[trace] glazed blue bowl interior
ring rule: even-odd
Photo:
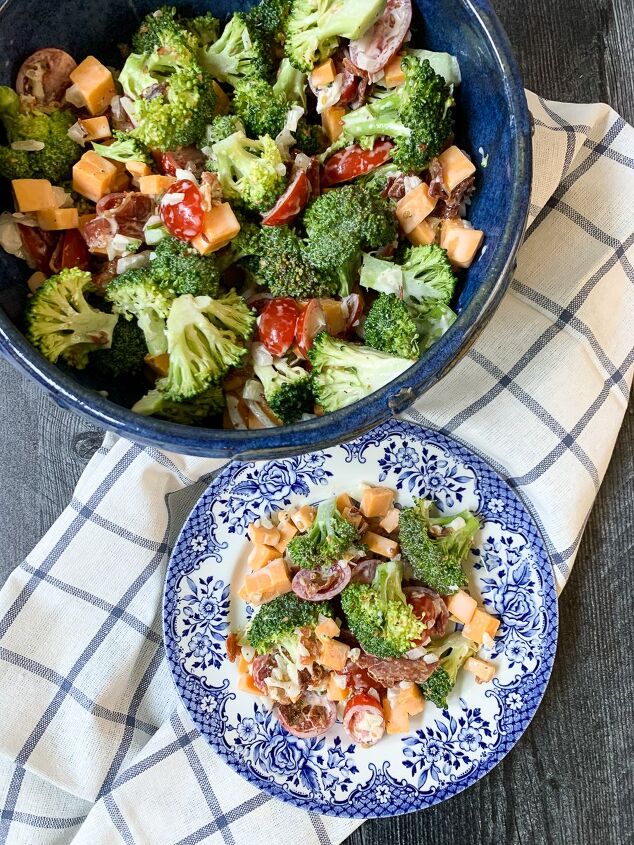
[[[192,428],[141,417],[96,393],[84,374],[64,371],[46,362],[21,334],[21,317],[26,299],[25,280],[30,273],[21,261],[0,253],[0,351],[48,390],[59,403],[130,439],[189,454],[226,457],[266,457],[304,451],[349,439],[408,406],[461,358],[491,315],[508,287],[525,224],[529,201],[531,174],[530,121],[522,84],[508,41],[495,15],[484,0],[416,0],[414,45],[452,53],[459,58],[463,82],[458,90],[457,139],[480,166],[483,152],[488,165],[478,167],[477,190],[469,216],[475,227],[486,231],[486,248],[463,278],[455,306],[459,314],[457,322],[425,357],[395,381],[358,404],[328,416],[284,428],[242,432]],[[70,0],[54,6],[33,0],[8,0],[0,10],[0,53],[3,57],[0,82],[11,85],[22,60],[39,47],[59,46],[79,60],[91,52],[108,63],[121,65],[118,44],[128,41],[141,16],[162,4],[148,0],[100,0],[98,16],[94,14],[94,4]],[[181,4],[186,11],[212,10],[220,16],[253,3],[235,3],[221,2]],[[6,185],[1,196],[3,207],[10,208]]]

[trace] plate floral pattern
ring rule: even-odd
[[[215,751],[235,770],[264,791],[308,810],[344,817],[392,816],[428,807],[455,795],[488,773],[516,743],[540,704],[551,671],[557,640],[557,603],[552,569],[537,528],[523,504],[491,468],[461,444],[409,422],[392,420],[350,443],[308,455],[263,463],[232,463],[218,475],[197,504],[182,531],[168,567],[164,605],[164,629],[167,654],[177,689],[195,724]],[[237,671],[225,656],[225,639],[231,628],[245,623],[251,612],[237,596],[248,554],[246,526],[256,518],[302,499],[319,500],[332,493],[355,490],[364,482],[383,483],[397,490],[399,502],[407,503],[416,497],[429,497],[446,513],[475,509],[482,521],[469,566],[472,592],[503,622],[490,657],[498,667],[493,683],[479,686],[471,676],[461,677],[445,711],[428,702],[424,715],[412,719],[410,735],[386,737],[371,750],[353,745],[339,723],[327,736],[304,740],[287,735],[262,701],[236,689]]]

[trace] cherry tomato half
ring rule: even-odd
[[[367,150],[356,144],[345,148],[331,156],[326,162],[323,168],[322,181],[322,186],[327,187],[346,182],[371,172],[375,169],[389,161],[391,151],[394,145],[390,140],[377,141],[371,150]]]
[[[279,357],[285,354],[293,343],[299,311],[296,302],[290,298],[274,298],[269,301],[263,310],[258,320],[259,338],[267,350],[275,357]]]
[[[160,206],[160,216],[169,233],[178,239],[188,241],[199,235],[203,227],[204,213],[201,193],[197,186],[189,180],[184,179],[174,182],[163,196]],[[174,198],[182,194],[182,198],[175,202]]]
[[[295,336],[300,354],[305,358],[308,357],[308,352],[312,345],[314,338],[322,331],[327,330],[327,323],[325,314],[319,299],[311,299],[302,312],[297,322]]]
[[[279,226],[291,224],[307,204],[311,194],[311,184],[305,171],[299,170],[286,190],[271,209],[263,215],[262,224],[266,226]]]

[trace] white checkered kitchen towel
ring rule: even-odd
[[[203,485],[190,486],[218,467],[220,462],[169,455],[108,436],[86,470],[67,509],[22,566],[15,571],[0,594],[0,843],[99,845],[249,844],[255,840],[283,845],[328,845],[342,841],[359,823],[310,815],[266,797],[229,770],[206,746],[176,699],[161,644],[161,602],[172,509],[192,506]],[[535,179],[529,228],[510,292],[469,355],[409,413],[413,418],[469,443],[511,481],[539,520],[552,556],[560,589],[566,583],[587,517],[608,464],[627,404],[634,363],[634,131],[608,107],[548,103],[529,95],[534,122]]]

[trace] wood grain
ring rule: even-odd
[[[631,609],[634,541],[634,408],[630,408],[611,464],[586,531],[574,571],[560,603],[561,625],[559,649],[551,682],[538,715],[518,745],[488,777],[454,799],[428,811],[393,820],[365,823],[348,841],[347,845],[383,845],[387,842],[444,845],[623,845],[634,841],[634,791],[632,765],[634,759]],[[629,121],[634,122],[634,1],[625,0],[499,0],[497,9],[515,47],[527,86],[548,98],[573,101],[607,101]],[[0,537],[0,582],[47,529],[69,499],[75,483],[101,436],[85,422],[59,408],[40,391],[0,360]]]

